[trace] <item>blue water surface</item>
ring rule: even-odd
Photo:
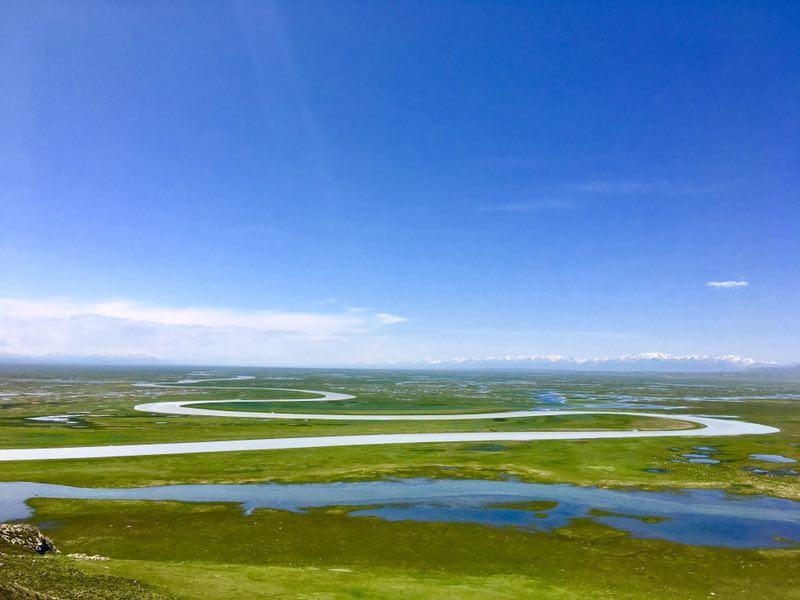
[[[354,508],[349,514],[352,518],[370,517],[390,521],[469,523],[493,527],[516,527],[534,532],[549,531],[568,526],[574,519],[589,519],[624,531],[636,538],[659,539],[683,544],[745,548],[795,547],[800,545],[800,502],[765,496],[739,496],[716,490],[695,489],[665,492],[529,483],[512,480],[456,480],[418,478],[362,482],[290,484],[181,485],[141,488],[84,488],[25,482],[0,483],[0,521],[27,519],[34,513],[26,501],[37,497],[75,499],[134,500],[163,500],[193,502],[227,502],[240,504],[246,514],[262,507],[300,512],[313,507],[345,506]],[[554,508],[541,508],[541,504],[528,506],[524,503],[544,501],[554,504]]]

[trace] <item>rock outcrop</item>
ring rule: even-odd
[[[44,554],[49,552],[58,553],[57,549],[51,540],[47,537],[36,527],[28,524],[0,524],[0,542],[34,552],[40,554]]]

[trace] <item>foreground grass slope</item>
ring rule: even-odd
[[[51,527],[63,552],[99,553],[112,557],[111,561],[94,563],[67,562],[68,567],[99,578],[93,584],[113,588],[117,580],[101,578],[115,575],[162,596],[185,599],[308,598],[614,598],[799,598],[796,566],[800,550],[741,550],[687,546],[658,541],[633,539],[616,529],[581,519],[551,533],[465,524],[393,522],[348,516],[347,509],[332,508],[301,513],[262,509],[245,516],[238,506],[227,504],[187,504],[171,502],[136,502],[74,501],[38,499],[32,503],[37,510],[35,521]],[[64,563],[66,558],[46,559],[48,567]]]

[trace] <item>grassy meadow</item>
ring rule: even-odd
[[[258,379],[171,388],[136,387],[137,382],[175,381],[191,376],[188,369],[79,369],[6,367],[0,373],[0,448],[66,446],[393,432],[682,428],[685,423],[619,415],[573,415],[522,419],[422,422],[294,421],[155,415],[133,411],[137,403],[171,400],[219,400],[220,408],[243,409],[225,400],[304,397],[248,388],[255,386],[326,390],[354,394],[357,399],[333,403],[257,403],[249,408],[290,412],[433,413],[565,408],[729,415],[781,428],[777,435],[721,438],[672,438],[399,445],[101,459],[1,463],[0,480],[51,483],[87,487],[128,487],[197,483],[314,482],[361,481],[414,477],[492,479],[513,477],[524,481],[641,489],[719,488],[735,494],[758,494],[800,500],[800,479],[789,465],[764,464],[748,457],[753,453],[800,457],[800,381],[768,377],[712,376],[256,370],[227,371],[218,375],[253,374]],[[464,523],[387,521],[372,517],[352,517],[347,506],[294,512],[260,509],[246,515],[237,504],[86,500],[34,498],[30,522],[41,527],[63,552],[57,557],[35,557],[7,549],[0,572],[0,591],[14,585],[58,598],[559,598],[799,598],[796,571],[800,549],[722,549],[635,538],[613,527],[578,518],[552,532]],[[713,447],[718,464],[692,464],[682,457],[697,445]],[[86,563],[66,557],[69,553],[100,554],[110,560]],[[30,421],[32,416],[72,415],[67,423]]]

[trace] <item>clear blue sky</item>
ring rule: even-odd
[[[601,356],[646,351],[735,354],[776,361],[800,360],[800,4],[789,2],[289,2],[6,2],[0,32],[0,298],[0,353],[142,353],[187,360],[312,364],[514,354]],[[749,282],[747,286],[711,287],[713,281]]]

